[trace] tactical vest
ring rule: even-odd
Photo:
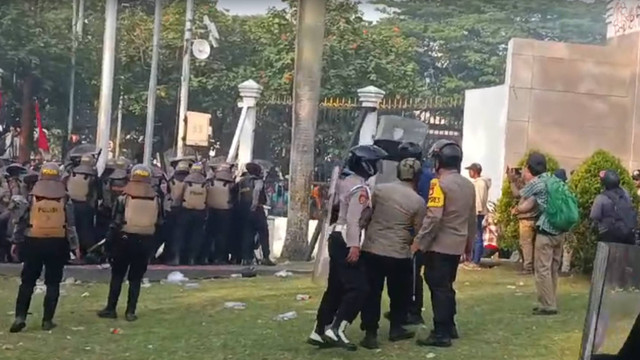
[[[86,202],[88,199],[92,177],[88,175],[82,174],[72,174],[69,178],[67,184],[67,190],[70,198],[75,201],[82,202]]]
[[[173,207],[180,206],[183,200],[183,194],[185,186],[185,184],[183,181],[179,181],[175,179],[172,179],[170,185],[171,185],[170,192],[172,204]]]
[[[125,199],[124,225],[122,231],[129,234],[150,235],[154,235],[156,226],[158,213],[159,212],[157,199],[141,198],[135,198],[128,195]]]
[[[32,238],[65,238],[66,232],[65,199],[52,200],[43,198],[39,199],[34,197],[35,200],[31,207],[29,221],[29,227],[25,235]]]
[[[226,210],[231,208],[230,199],[230,189],[233,183],[218,180],[214,180],[213,185],[208,188],[207,195],[207,206],[213,209]]]
[[[205,184],[200,184],[186,183],[184,188],[184,192],[183,207],[187,209],[198,210],[203,210],[206,208],[207,198],[207,189]]]
[[[253,193],[255,186],[255,182],[253,177],[249,176],[244,176],[238,184],[239,191],[238,196],[238,200],[240,204],[247,206],[251,206],[253,199]]]

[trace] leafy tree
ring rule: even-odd
[[[517,205],[518,201],[513,195],[510,185],[508,181],[504,181],[503,184],[501,195],[496,205],[497,222],[501,229],[499,245],[502,249],[515,250],[519,249],[519,227],[517,217],[511,213],[512,208]],[[547,162],[547,171],[552,172],[559,168],[557,161],[549,155],[545,154]],[[530,153],[538,151],[536,150],[530,150],[517,164],[517,168],[524,168]]]
[[[573,231],[573,235],[570,239],[573,250],[573,256],[572,261],[577,269],[587,272],[592,269],[595,255],[597,236],[593,231],[589,216],[592,205],[595,198],[602,190],[599,173],[604,170],[614,170],[620,175],[621,181],[621,186],[628,191],[637,207],[640,201],[633,181],[628,171],[616,157],[604,150],[598,150],[582,163],[576,170],[569,180],[569,187],[576,196],[579,205],[581,220],[577,227]]]
[[[391,16],[383,20],[383,24],[394,24],[419,43],[415,56],[421,72],[429,83],[430,90],[441,95],[457,95],[466,89],[497,85],[504,82],[507,46],[510,39],[516,37],[544,40],[584,43],[600,43],[604,41],[606,33],[605,17],[607,1],[597,0],[592,2],[557,0],[410,0],[374,0],[376,4],[389,6]]]

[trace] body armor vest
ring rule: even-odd
[[[208,188],[207,195],[207,207],[214,209],[226,210],[231,208],[230,199],[230,190],[232,183],[219,180],[214,180],[213,184]]]
[[[204,183],[202,184],[187,183],[185,186],[184,191],[183,207],[187,209],[198,210],[203,210],[206,208],[207,196],[207,189]]]
[[[175,179],[173,179],[170,184],[171,186],[170,192],[172,204],[173,208],[181,205],[183,200],[183,194],[185,186],[185,184],[183,181],[179,181]]]
[[[238,197],[239,203],[246,206],[251,206],[253,199],[253,193],[255,186],[253,177],[249,176],[245,176],[240,180],[239,184],[239,192]]]
[[[159,209],[158,208],[158,203],[156,198],[135,198],[127,195],[125,202],[124,220],[125,222],[122,231],[129,234],[149,235],[153,235],[155,231]]]
[[[73,173],[69,178],[67,184],[67,190],[70,198],[75,201],[82,202],[86,202],[88,199],[92,177],[88,175],[82,174],[77,174]]]
[[[65,199],[47,199],[43,198],[39,199],[34,197],[35,200],[31,207],[29,221],[29,227],[26,236],[33,238],[65,238],[66,232]]]

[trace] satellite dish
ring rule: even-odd
[[[198,59],[203,60],[209,57],[209,56],[211,52],[211,48],[207,40],[199,39],[193,42],[192,47],[192,51],[194,56]]]

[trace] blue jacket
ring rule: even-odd
[[[431,180],[435,177],[432,171],[431,172],[430,164],[426,163],[422,165],[421,175],[418,184],[418,194],[425,199],[426,202],[428,202],[429,193]]]

